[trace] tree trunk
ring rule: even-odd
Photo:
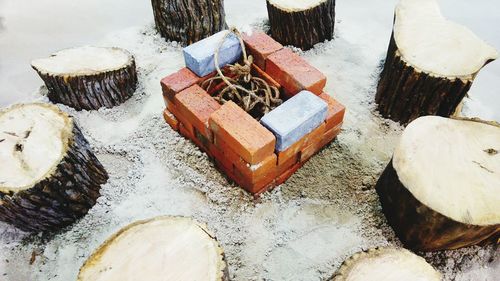
[[[79,110],[96,110],[103,107],[111,108],[124,102],[132,96],[136,89],[137,79],[136,67],[134,57],[124,50],[116,48],[89,48],[85,47],[65,50],[55,54],[48,58],[33,61],[32,65],[47,86],[49,100],[55,103],[61,103]],[[88,65],[87,61],[84,66],[64,72],[59,69],[55,70],[55,65],[59,65],[58,58],[59,54],[67,51],[77,53],[79,57],[69,58],[69,62],[76,66],[84,59],[95,62],[95,66]],[[122,57],[126,57],[126,60],[120,60],[101,68],[99,60],[111,59],[106,57],[106,52],[122,52]],[[96,54],[95,50],[102,53]],[[66,57],[63,53],[60,57]]]
[[[170,41],[177,41],[184,45],[189,45],[214,34],[227,28],[225,20],[224,0],[151,0],[156,27],[161,35],[161,36]]]
[[[441,274],[437,271],[429,264],[424,259],[405,249],[401,248],[384,247],[371,249],[367,251],[356,253],[345,261],[330,280],[333,281],[356,281],[375,280],[398,281],[408,280],[418,276],[418,280],[437,281],[441,281]]]
[[[272,37],[284,45],[291,45],[306,50],[313,48],[315,44],[333,39],[335,19],[335,0],[318,0],[313,3],[307,3],[306,5],[290,0],[289,3],[283,3],[283,1],[267,0],[267,7],[271,30]]]
[[[465,78],[459,78],[441,77],[430,74],[417,69],[407,63],[401,56],[392,35],[384,68],[381,74],[377,89],[376,98],[377,108],[382,116],[400,123],[406,125],[420,116],[433,115],[446,117],[454,115],[457,108],[467,94],[472,85],[473,77]]]
[[[87,260],[81,268],[76,281],[111,280],[137,280],[160,281],[194,280],[215,281],[229,281],[229,276],[223,250],[212,233],[208,230],[206,225],[189,218],[165,216],[133,223],[120,230],[101,245]]]
[[[500,237],[500,196],[497,191],[498,187],[498,173],[500,173],[500,158],[498,153],[500,149],[500,128],[491,123],[484,124],[478,121],[445,119],[440,117],[422,117],[409,124],[405,131],[391,161],[377,182],[376,188],[385,216],[399,238],[408,248],[425,251],[433,251],[447,249],[455,249],[472,245],[496,242]]]
[[[104,184],[108,178],[107,173],[99,161],[94,155],[87,141],[78,127],[68,115],[54,106],[42,104],[29,104],[15,106],[0,113],[0,145],[2,165],[10,174],[0,174],[0,219],[28,232],[53,231],[68,225],[84,215],[92,208],[100,194],[100,185]],[[61,144],[61,150],[52,152],[50,146],[57,142],[57,138]],[[62,129],[54,129],[51,124],[61,124]],[[60,153],[60,157],[50,158],[56,153]],[[35,166],[44,162],[40,170]],[[16,156],[3,159],[8,154]],[[49,161],[39,160],[46,158],[54,159]],[[44,138],[51,141],[43,143]],[[3,123],[2,119],[11,123]]]
[[[391,38],[384,67],[379,80],[375,101],[378,105],[378,110],[383,117],[391,119],[404,125],[421,116],[432,115],[447,117],[454,115],[457,111],[459,106],[471,87],[474,79],[482,67],[498,57],[496,50],[477,37],[468,29],[452,22],[442,16],[437,1],[433,0],[420,1],[408,0],[400,0],[395,9],[393,32]]]

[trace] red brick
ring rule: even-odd
[[[194,133],[191,131],[192,127],[191,128],[187,127],[182,123],[179,123],[179,131],[181,135],[190,140],[193,140],[194,138]]]
[[[275,185],[280,185],[286,182],[295,172],[302,167],[302,163],[298,162],[300,163],[298,163],[294,165],[279,176],[277,178],[275,183],[277,184]]]
[[[315,154],[321,150],[322,148],[335,139],[336,136],[340,133],[342,124],[339,124],[338,126],[334,128],[324,132],[321,139],[314,143],[310,143],[308,146],[304,147],[300,154],[300,161],[303,163],[307,161]]]
[[[193,85],[177,94],[175,97],[175,105],[178,109],[179,113],[186,118],[187,122],[191,123],[199,132],[210,140],[212,139],[211,132],[208,127],[208,120],[211,114],[220,108],[220,104],[211,97],[207,92],[197,85]]]
[[[235,161],[241,165],[247,165],[240,157],[230,150],[228,150],[227,144],[224,143],[216,137],[214,140],[215,144],[209,144],[209,150],[215,161],[217,166],[227,177],[248,192],[253,194],[256,196],[274,187],[275,178],[277,177],[277,167],[275,166],[271,167],[270,163],[276,164],[276,156],[272,156],[267,160],[268,164],[262,165],[262,167],[269,166],[274,172],[266,174],[262,173],[259,179],[253,179],[247,176],[237,168]],[[258,169],[258,173],[265,171]]]
[[[248,51],[253,57],[256,64],[262,69],[266,69],[266,58],[273,53],[282,49],[283,46],[265,33],[257,31],[253,31],[251,34],[245,33],[242,34],[243,40]]]
[[[184,130],[187,130],[190,136],[194,136],[194,129],[191,123],[179,112],[177,108],[173,103],[169,101],[167,105],[167,109],[172,113],[179,122],[181,124],[184,126]],[[180,131],[180,127],[179,125],[179,129]]]
[[[231,178],[231,180],[235,181],[233,171],[234,173],[234,164],[215,143],[209,143],[209,152],[218,166],[223,166],[223,170],[221,167],[220,169],[225,173],[230,173],[227,176]]]
[[[328,105],[328,112],[326,120],[326,129],[327,131],[334,128],[343,122],[344,117],[345,113],[345,108],[343,105],[326,93],[323,92],[319,97],[326,101]]]
[[[233,173],[233,166],[223,160],[215,159],[214,160],[215,162],[217,167],[219,168],[226,177],[240,185],[240,181]]]
[[[300,151],[299,151],[291,157],[284,161],[278,164],[277,169],[277,176],[279,176],[284,173],[288,170],[293,166],[298,163],[299,163],[300,158]]]
[[[244,179],[252,183],[255,183],[263,181],[266,179],[273,179],[277,176],[276,172],[277,168],[276,163],[277,165],[277,155],[273,154],[258,164],[252,165],[243,162],[235,163],[235,174],[240,176]]]
[[[164,97],[166,97],[171,100],[173,100],[174,96],[179,92],[199,82],[201,77],[199,77],[187,68],[182,68],[181,70],[166,77],[161,80],[161,84]]]
[[[324,146],[334,140],[341,131],[341,126],[342,128],[343,123],[340,123],[340,124],[333,128],[325,132],[321,145]]]
[[[306,138],[301,138],[301,139],[290,146],[290,147],[283,151],[278,152],[278,165],[283,165],[281,164],[285,163],[291,159],[289,158],[293,158],[297,159],[298,155],[298,154],[302,149],[306,140]]]
[[[267,178],[255,183],[253,183],[240,179],[236,181],[236,182],[248,192],[255,195],[260,194],[268,190],[272,187],[274,186],[275,180],[274,178],[270,179]]]
[[[166,108],[163,112],[163,116],[165,120],[170,126],[173,130],[178,131],[179,129],[179,122],[173,114],[167,109]]]
[[[236,175],[233,171],[234,171],[234,166],[227,161],[223,160],[215,159],[216,166],[225,174],[225,176],[250,193],[255,194],[259,194],[267,190],[274,185],[275,180],[274,178],[270,179],[266,178],[262,180],[255,183],[246,180],[240,176]]]
[[[326,127],[326,123],[322,123],[320,126],[304,137],[305,139],[304,145],[300,153],[299,160],[300,162],[304,162],[308,160],[315,154],[323,147],[323,138],[325,137]]]
[[[272,54],[267,58],[265,71],[279,83],[284,89],[288,96],[292,96],[303,90],[308,90],[317,95],[321,94],[326,84],[326,77],[318,70],[311,65],[297,54],[287,48],[283,48],[283,49]]]
[[[247,162],[251,164],[256,164],[261,162],[266,158],[273,154],[275,146],[275,139],[274,135],[232,101],[229,101],[211,115],[209,121],[210,127],[213,131],[215,135],[225,141],[231,149],[243,158]]]
[[[192,140],[201,150],[207,153],[209,152],[209,144],[211,143],[209,139],[202,134],[195,128],[194,129],[194,137]]]
[[[217,159],[222,159],[223,157],[223,152],[213,143],[209,143],[208,148],[208,153],[210,156],[211,157]]]
[[[281,89],[281,85],[264,71],[259,67],[255,64],[252,64],[252,75],[256,76],[263,79],[265,81],[271,86],[273,86],[277,88],[279,90]]]
[[[225,158],[223,154],[216,157],[218,158],[214,157],[214,159],[216,163],[223,172],[227,174],[227,176],[231,178],[233,181],[237,181],[236,180],[234,173],[234,165],[226,158]],[[221,166],[222,164],[222,168]]]
[[[300,162],[304,163],[304,162],[308,161],[311,157],[321,150],[322,146],[322,141],[321,139],[317,141],[319,142],[312,143],[305,147],[304,147],[300,153]]]
[[[164,94],[162,95],[163,97],[164,103],[166,107],[168,107],[168,103],[173,102],[167,97],[168,96]]]
[[[230,148],[228,144],[220,138],[216,137],[215,136],[214,141],[216,148],[221,151],[226,159],[232,163],[237,171],[235,174],[253,183],[261,180],[265,177],[276,177],[277,156],[274,153],[272,154],[261,162],[257,164],[251,165],[244,160],[235,152]]]
[[[235,152],[233,150],[222,138],[215,136],[214,137],[214,143],[215,145],[231,163],[235,164],[237,163],[244,162],[240,155],[239,155]]]
[[[253,194],[255,199],[259,198],[261,194],[262,194],[271,190],[276,186],[276,179],[272,181],[272,182],[261,188],[260,189],[260,190],[254,193]]]
[[[304,142],[303,147],[306,147],[315,144],[320,143],[323,138],[324,134],[326,130],[326,125],[327,124],[323,123],[320,125],[310,133],[303,137],[304,138]]]
[[[287,161],[292,157],[297,158],[299,153],[306,147],[313,143],[319,143],[322,139],[325,132],[325,123],[323,123],[315,129],[310,133],[303,137],[298,141],[285,150],[278,153],[278,165]]]
[[[175,114],[170,110],[172,107],[176,107],[175,106],[173,102],[173,100],[165,99],[165,103],[166,107],[169,111],[171,111],[172,114]]]

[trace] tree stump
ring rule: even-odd
[[[133,280],[164,281],[197,280],[212,281],[229,280],[227,267],[223,250],[219,245],[213,234],[208,231],[206,226],[188,218],[178,217],[159,217],[154,219],[136,222],[122,229],[106,241],[89,257],[80,270],[77,281],[92,281]]]
[[[418,256],[405,249],[388,247],[386,248],[379,248],[371,249],[365,252],[356,253],[345,261],[330,281],[360,281],[373,280],[396,281],[418,281],[422,280],[431,281],[441,281],[441,274],[437,271],[421,257]]]
[[[70,224],[87,213],[100,195],[100,185],[105,183],[108,178],[106,171],[92,152],[88,143],[73,119],[53,105],[43,104],[25,104],[13,106],[0,112],[0,161],[1,165],[0,174],[0,219],[9,223],[25,231],[34,232],[55,230]]]
[[[378,106],[378,110],[383,117],[388,118],[405,125],[420,116],[435,115],[446,117],[453,115],[469,90],[476,75],[486,64],[496,59],[498,55],[495,49],[484,42],[466,28],[445,19],[441,14],[436,0],[401,0],[395,9],[395,17],[393,30],[384,67],[377,87],[376,102]]]
[[[189,45],[223,30],[227,29],[227,25],[225,21],[224,0],[151,0],[156,27],[162,37],[168,40],[179,42],[184,45]]]
[[[137,82],[136,66],[134,58],[128,51],[118,48],[87,47],[89,46],[63,50],[56,53],[47,58],[39,59],[32,61],[32,66],[38,73],[48,88],[48,97],[52,102],[64,104],[79,110],[94,110],[104,107],[110,108],[122,103],[132,96],[135,91]]]
[[[291,45],[306,50],[313,48],[315,44],[333,39],[335,19],[335,0],[310,0],[306,1],[284,0],[267,0],[267,7],[272,37],[284,45]]]
[[[379,179],[376,187],[386,218],[402,242],[408,247],[416,250],[429,251],[448,249],[455,249],[472,245],[496,242],[500,235],[500,126],[495,123],[469,119],[450,119],[434,116],[426,116],[417,119],[408,125],[402,136],[391,161]]]

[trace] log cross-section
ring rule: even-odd
[[[416,250],[431,251],[451,249],[492,242],[496,243],[500,237],[500,127],[497,123],[465,119],[451,119],[434,116],[421,117],[410,123],[403,133],[394,153],[393,158],[377,182],[376,188],[385,215],[389,223],[405,246]]]
[[[375,100],[378,105],[378,110],[382,116],[393,120],[405,125],[420,116],[435,115],[447,117],[459,112],[459,106],[471,87],[474,79],[483,66],[497,58],[498,54],[494,48],[488,45],[466,28],[447,20],[442,16],[436,0],[401,0],[395,9],[394,26],[384,67],[378,85]]]
[[[441,281],[441,274],[437,271],[429,264],[424,259],[405,249],[388,247],[370,249],[363,252],[358,252],[346,260],[337,271],[330,281],[362,281],[373,280],[396,281]]]
[[[103,107],[111,108],[124,102],[132,96],[136,89],[137,77],[135,59],[128,51],[119,48],[87,47],[72,48],[60,51],[46,58],[33,60],[32,65],[47,86],[49,100],[55,103],[60,103],[74,108],[78,110],[96,110]]]
[[[0,174],[0,219],[28,232],[35,232],[56,230],[70,224],[87,213],[89,209],[93,207],[100,194],[100,186],[106,182],[108,178],[107,172],[93,153],[87,141],[73,119],[53,105],[43,104],[23,104],[14,106],[0,112],[0,161],[1,165]]]
[[[77,281],[94,281],[137,280],[160,281],[199,280],[208,281],[229,281],[228,270],[223,251],[215,237],[208,229],[206,225],[189,218],[164,216],[133,223],[120,230],[106,241],[89,257],[80,270]]]

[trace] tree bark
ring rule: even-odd
[[[272,37],[284,45],[292,45],[306,51],[313,48],[315,44],[333,39],[335,19],[335,0],[318,1],[318,4],[304,10],[293,10],[281,8],[271,0],[267,0],[267,7],[271,30]]]
[[[377,89],[376,100],[378,110],[382,116],[400,123],[406,125],[418,117],[428,115],[434,115],[448,117],[453,115],[471,87],[475,75],[465,78],[441,77],[426,73],[408,64],[399,52],[393,35],[390,41],[388,52],[383,71],[382,71]]]
[[[105,274],[105,280],[122,280],[126,279],[143,280],[194,280],[229,281],[229,273],[224,252],[214,235],[208,230],[206,225],[190,218],[182,217],[163,216],[135,222],[123,228],[106,240],[86,261],[80,269],[77,281],[84,281],[101,280],[100,276]],[[154,247],[156,251],[150,251],[147,258],[136,252],[137,247],[150,248]],[[189,266],[198,263],[201,259],[206,268],[200,267],[193,271]],[[125,275],[132,271],[137,274],[133,277]],[[123,257],[135,263],[126,263]],[[162,272],[168,271],[168,276],[162,276]],[[169,250],[173,246],[177,247],[176,251]],[[172,262],[172,258],[180,261],[178,263]],[[124,264],[128,266],[125,271],[123,268]],[[147,271],[145,267],[142,263],[147,263]],[[163,235],[169,233],[168,238]],[[161,272],[154,272],[159,268]],[[207,271],[211,275],[204,275]],[[113,259],[120,256],[118,260]]]
[[[382,206],[383,211],[389,223],[395,231],[400,240],[404,243],[406,247],[416,250],[427,251],[433,251],[449,249],[455,249],[478,244],[491,243],[495,243],[500,237],[500,224],[482,226],[466,224],[456,221],[433,210],[416,199],[400,181],[391,161],[381,176],[376,185],[376,189]]]
[[[161,35],[167,40],[179,42],[184,45],[189,45],[212,35],[227,28],[225,20],[224,0],[151,0],[156,27]]]
[[[116,69],[96,72],[92,74],[54,74],[46,70],[33,67],[45,83],[48,89],[48,96],[49,100],[55,103],[60,103],[74,108],[77,110],[96,110],[103,107],[111,108],[121,104],[130,98],[136,90],[137,80],[136,66],[134,57],[130,55],[128,63]]]
[[[71,118],[72,133],[70,137],[65,155],[51,174],[35,183],[32,187],[16,192],[0,191],[0,219],[11,224],[24,231],[30,232],[51,231],[59,229],[70,224],[87,213],[92,208],[100,194],[100,186],[108,181],[108,174],[93,153],[87,141],[78,127]],[[2,163],[3,166],[10,163]]]

